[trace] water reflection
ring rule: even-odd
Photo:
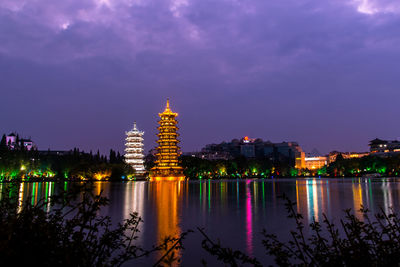
[[[180,229],[183,195],[187,195],[187,186],[186,182],[173,181],[163,182],[157,181],[149,183],[150,193],[151,198],[154,202],[157,216],[157,236],[159,243],[163,241],[164,238],[169,236],[177,238],[182,232],[181,227]],[[160,256],[162,256],[164,252],[160,252]],[[178,255],[177,254],[178,258],[182,255]]]
[[[392,185],[392,183],[385,179],[382,183],[382,188],[384,199],[384,210],[386,214],[387,214],[391,213],[391,209],[393,206],[393,200],[392,195],[393,191],[391,187]]]
[[[264,227],[278,234],[286,234],[293,229],[293,225],[289,223],[283,201],[277,197],[284,193],[292,200],[297,202],[296,207],[298,212],[302,214],[306,224],[310,223],[314,219],[321,222],[324,213],[330,218],[338,219],[344,216],[343,210],[347,208],[357,211],[362,205],[368,208],[374,213],[381,208],[386,212],[390,212],[392,207],[398,212],[400,208],[400,182],[396,179],[365,179],[361,178],[333,179],[306,179],[277,179],[216,181],[166,182],[139,182],[113,183],[103,182],[95,183],[94,192],[98,193],[103,192],[104,196],[110,198],[110,207],[104,208],[103,214],[111,215],[116,222],[127,217],[133,212],[138,212],[145,222],[140,225],[140,241],[149,244],[159,243],[166,236],[177,236],[187,229],[194,229],[198,226],[203,226],[216,238],[220,237],[225,239],[233,248],[245,251],[249,254],[257,256],[260,243],[260,233]],[[35,205],[41,199],[47,200],[53,195],[67,190],[70,184],[63,182],[58,184],[51,182],[43,183],[0,184],[0,199],[7,194],[15,198],[20,209],[26,200]],[[356,216],[362,220],[362,213],[356,212]],[[202,241],[197,240],[196,246]],[[51,207],[46,206],[47,211]]]
[[[356,179],[358,180],[353,180],[352,187],[353,197],[353,201],[354,205],[353,209],[357,218],[361,220],[363,220],[363,215],[360,211],[360,208],[364,206],[363,196],[363,192],[360,179]]]
[[[28,201],[31,205],[35,205],[39,203],[43,204],[43,207],[48,211],[50,211],[50,204],[49,204],[51,196],[55,195],[55,182],[36,182],[32,183],[8,184],[7,190],[10,198],[16,198],[18,205],[18,212],[20,212],[25,202]],[[0,201],[2,199],[3,193],[3,189],[4,185],[1,183]]]
[[[247,252],[251,257],[253,254],[253,235],[252,216],[253,218],[252,211],[252,199],[250,187],[250,181],[247,181],[246,184],[246,243],[247,247],[246,248]],[[252,191],[255,192],[255,191],[256,190]]]
[[[126,183],[123,194],[123,207],[122,205],[123,213],[123,219],[128,219],[132,213],[136,212],[140,217],[143,221],[146,221],[146,215],[144,207],[146,199],[145,194],[146,190],[146,183],[142,181],[136,182],[131,181]],[[141,222],[138,227],[139,232],[138,233],[138,244],[143,244],[143,238],[145,235],[145,227],[146,223]]]

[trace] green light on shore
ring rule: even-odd
[[[383,168],[378,169],[378,173],[382,173],[381,174],[385,173],[387,168],[385,167],[381,167]]]

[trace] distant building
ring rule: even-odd
[[[299,146],[297,142],[283,142],[281,143],[273,144],[276,149],[277,153],[291,159],[294,158],[295,168],[300,169],[302,169],[306,167],[305,162],[305,152],[303,152],[300,146]]]
[[[19,139],[18,135],[14,134],[16,133],[12,133],[6,136],[6,145],[7,145],[9,149],[14,150],[12,149],[23,148],[29,151],[33,148],[37,148],[31,139]]]
[[[211,152],[206,152],[200,151],[202,152],[189,152],[183,153],[183,155],[188,156],[204,159],[209,160],[228,160],[234,158],[228,153],[223,151]]]
[[[24,146],[24,149],[30,151],[34,146],[34,142],[33,144],[32,140],[28,139],[22,139],[20,140],[20,144],[23,148]]]
[[[264,141],[259,138],[250,138],[246,136],[240,139],[234,139],[230,142],[223,142],[219,144],[208,144],[200,152],[188,153],[193,156],[211,160],[222,159],[229,159],[241,156],[248,158],[257,158],[266,157],[273,161],[282,161],[286,160],[295,167],[300,169],[305,167],[305,160],[304,162],[305,155],[298,143],[294,142],[273,143],[269,141]]]
[[[16,147],[17,141],[17,136],[13,133],[12,133],[6,136],[6,145],[7,145],[9,149],[14,149]]]
[[[376,154],[387,155],[400,152],[400,141],[396,140],[388,141],[390,140],[382,140],[377,138],[373,140],[371,140],[369,145],[371,154]]]
[[[367,156],[371,154],[368,152],[343,152],[333,151],[329,153],[328,158],[328,164],[335,162],[338,155],[341,154],[344,159],[361,158],[365,156]]]
[[[305,160],[305,165],[306,169],[312,170],[316,170],[321,168],[327,165],[327,162],[328,158],[323,156],[319,156],[321,157],[306,157]]]

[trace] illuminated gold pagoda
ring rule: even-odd
[[[176,132],[178,130],[176,117],[179,115],[171,111],[169,104],[169,100],[167,100],[166,108],[163,113],[159,113],[160,120],[159,121],[160,126],[157,128],[159,131],[158,135],[158,140],[157,155],[156,166],[151,169],[150,176],[150,181],[180,181],[185,179],[183,172],[183,168],[179,165],[178,158],[180,151],[180,149],[178,145],[179,141],[177,138],[180,135]]]

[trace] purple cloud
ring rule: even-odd
[[[364,0],[320,1],[314,0],[262,1],[238,0],[204,1],[177,0],[165,1],[121,0],[41,1],[3,0],[0,4],[0,84],[4,91],[0,115],[5,131],[17,130],[31,136],[44,148],[69,148],[74,145],[89,149],[123,148],[123,131],[128,130],[134,120],[138,120],[138,126],[146,131],[146,148],[150,149],[154,144],[156,114],[162,109],[166,97],[171,97],[172,106],[180,113],[183,150],[200,149],[202,145],[248,135],[274,141],[297,140],[307,151],[315,147],[325,152],[335,149],[344,150],[366,150],[368,140],[375,137],[390,138],[399,137],[400,126],[393,123],[399,110],[396,100],[398,96],[400,47],[400,4],[394,0]]]

